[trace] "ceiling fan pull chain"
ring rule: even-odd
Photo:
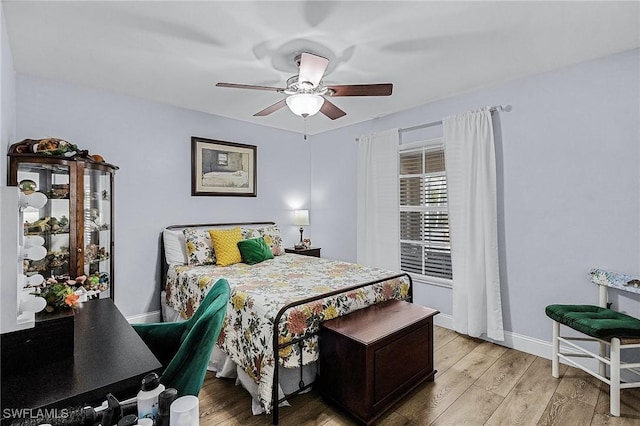
[[[303,117],[304,121],[303,136],[303,140],[306,141],[307,139],[307,116]]]

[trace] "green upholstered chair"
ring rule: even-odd
[[[621,370],[637,374],[636,370],[640,363],[621,362],[621,352],[625,349],[632,349],[636,350],[640,348],[640,320],[636,318],[607,308],[608,304],[608,289],[640,294],[640,290],[637,286],[640,281],[637,277],[594,269],[590,273],[592,282],[599,285],[599,306],[591,305],[550,305],[545,308],[546,315],[553,320],[552,375],[559,378],[559,364],[561,360],[590,374],[610,386],[610,413],[614,416],[620,416],[620,389],[640,387],[640,381],[621,382]],[[587,336],[577,336],[561,335],[561,325]],[[578,361],[589,357],[598,361],[598,372],[593,367]],[[599,344],[598,355],[580,343],[585,342],[594,342]]]
[[[189,320],[182,322],[170,322],[146,324],[134,324],[133,327],[164,367],[160,382],[167,387],[175,388],[178,392],[178,396],[189,395],[198,395],[204,380],[210,356],[223,324],[230,295],[230,289],[227,280],[221,278],[211,288],[194,314]]]

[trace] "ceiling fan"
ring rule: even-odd
[[[285,88],[265,86],[225,83],[220,82],[215,85],[221,87],[273,91],[286,94],[287,97],[264,109],[254,114],[254,116],[266,116],[286,106],[295,114],[304,117],[311,116],[319,112],[334,120],[347,114],[325,97],[354,96],[388,96],[392,94],[393,84],[389,83],[375,84],[341,85],[324,86],[322,80],[329,62],[326,58],[309,53],[303,52],[295,58],[299,70],[299,74],[288,79]]]

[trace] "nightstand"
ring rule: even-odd
[[[310,247],[312,248],[301,249],[289,248],[285,248],[285,252],[288,253],[300,254],[301,255],[316,257],[321,257],[320,253],[321,249],[322,248]]]

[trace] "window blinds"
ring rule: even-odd
[[[432,277],[451,279],[451,249],[449,231],[447,196],[447,186],[443,144],[441,140],[438,142],[428,141],[422,146],[400,150],[400,221],[401,269],[407,272]]]

